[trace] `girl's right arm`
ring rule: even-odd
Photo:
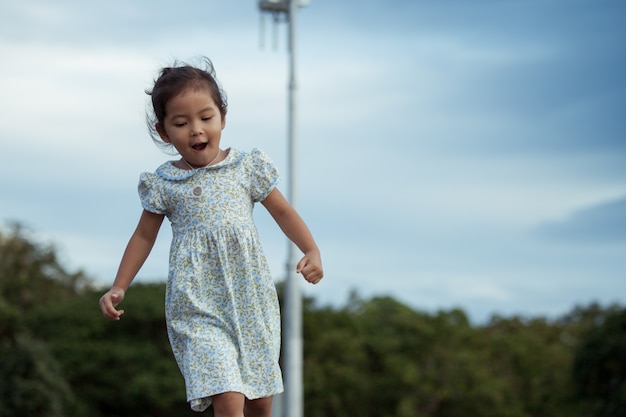
[[[152,213],[148,211],[144,210],[141,216],[136,229],[130,239],[123,256],[115,279],[112,288],[101,297],[99,303],[102,313],[108,318],[112,320],[118,320],[125,310],[117,310],[116,306],[123,300],[125,292],[130,285],[151,251],[164,218],[164,215]]]

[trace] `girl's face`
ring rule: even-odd
[[[213,161],[217,154],[219,149],[222,130],[225,126],[225,119],[221,115],[219,108],[208,91],[192,89],[171,98],[165,105],[166,114],[162,123],[157,124],[157,130],[163,141],[172,145],[188,163],[196,167],[207,165]],[[180,168],[187,168],[185,164],[181,164]]]

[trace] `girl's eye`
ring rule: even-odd
[[[184,122],[177,122],[179,123],[175,123],[174,126],[177,127],[182,127],[186,125],[186,123]]]
[[[211,120],[212,116],[207,116],[202,118],[203,121],[207,121]]]

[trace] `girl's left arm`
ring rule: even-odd
[[[320,252],[310,231],[307,226],[299,215],[280,192],[278,189],[273,189],[267,197],[261,202],[271,215],[288,238],[303,252],[304,256],[298,263],[296,268],[298,273],[302,273],[303,277],[310,283],[316,284],[323,278],[323,271]]]

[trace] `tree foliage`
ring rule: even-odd
[[[56,250],[52,245],[45,245],[38,243],[34,239],[22,225],[14,223],[8,232],[0,232],[0,300],[23,312],[27,312],[34,308],[53,301],[62,301],[75,297],[80,289],[90,281],[81,271],[70,273],[60,264]]]
[[[615,417],[626,415],[626,310],[613,311],[595,322],[587,331],[582,341],[577,348],[573,369],[573,375],[576,382],[577,393],[583,400],[584,407],[588,410],[590,416]]]
[[[21,415],[59,417],[68,415],[74,405],[74,398],[69,384],[63,376],[60,363],[49,351],[48,346],[41,340],[33,335],[33,331],[25,323],[25,317],[35,309],[49,305],[54,300],[62,302],[76,297],[79,285],[87,280],[81,272],[69,273],[59,264],[54,247],[39,245],[28,237],[23,227],[15,223],[8,233],[0,231],[0,358],[0,417]]]
[[[418,311],[387,296],[363,300],[354,292],[343,307],[318,306],[312,298],[304,299],[304,364],[305,416],[311,417],[454,417],[468,414],[474,417],[626,416],[626,310],[619,306],[578,306],[558,320],[521,317],[493,317],[488,323],[472,326],[462,309],[434,312]],[[60,264],[54,246],[39,244],[19,225],[0,233],[0,417],[28,415],[54,417],[193,416],[185,400],[185,388],[167,341],[163,303],[165,284],[132,285],[123,304],[127,313],[119,323],[103,319],[97,304],[103,289],[93,289],[82,272],[69,272]]]

